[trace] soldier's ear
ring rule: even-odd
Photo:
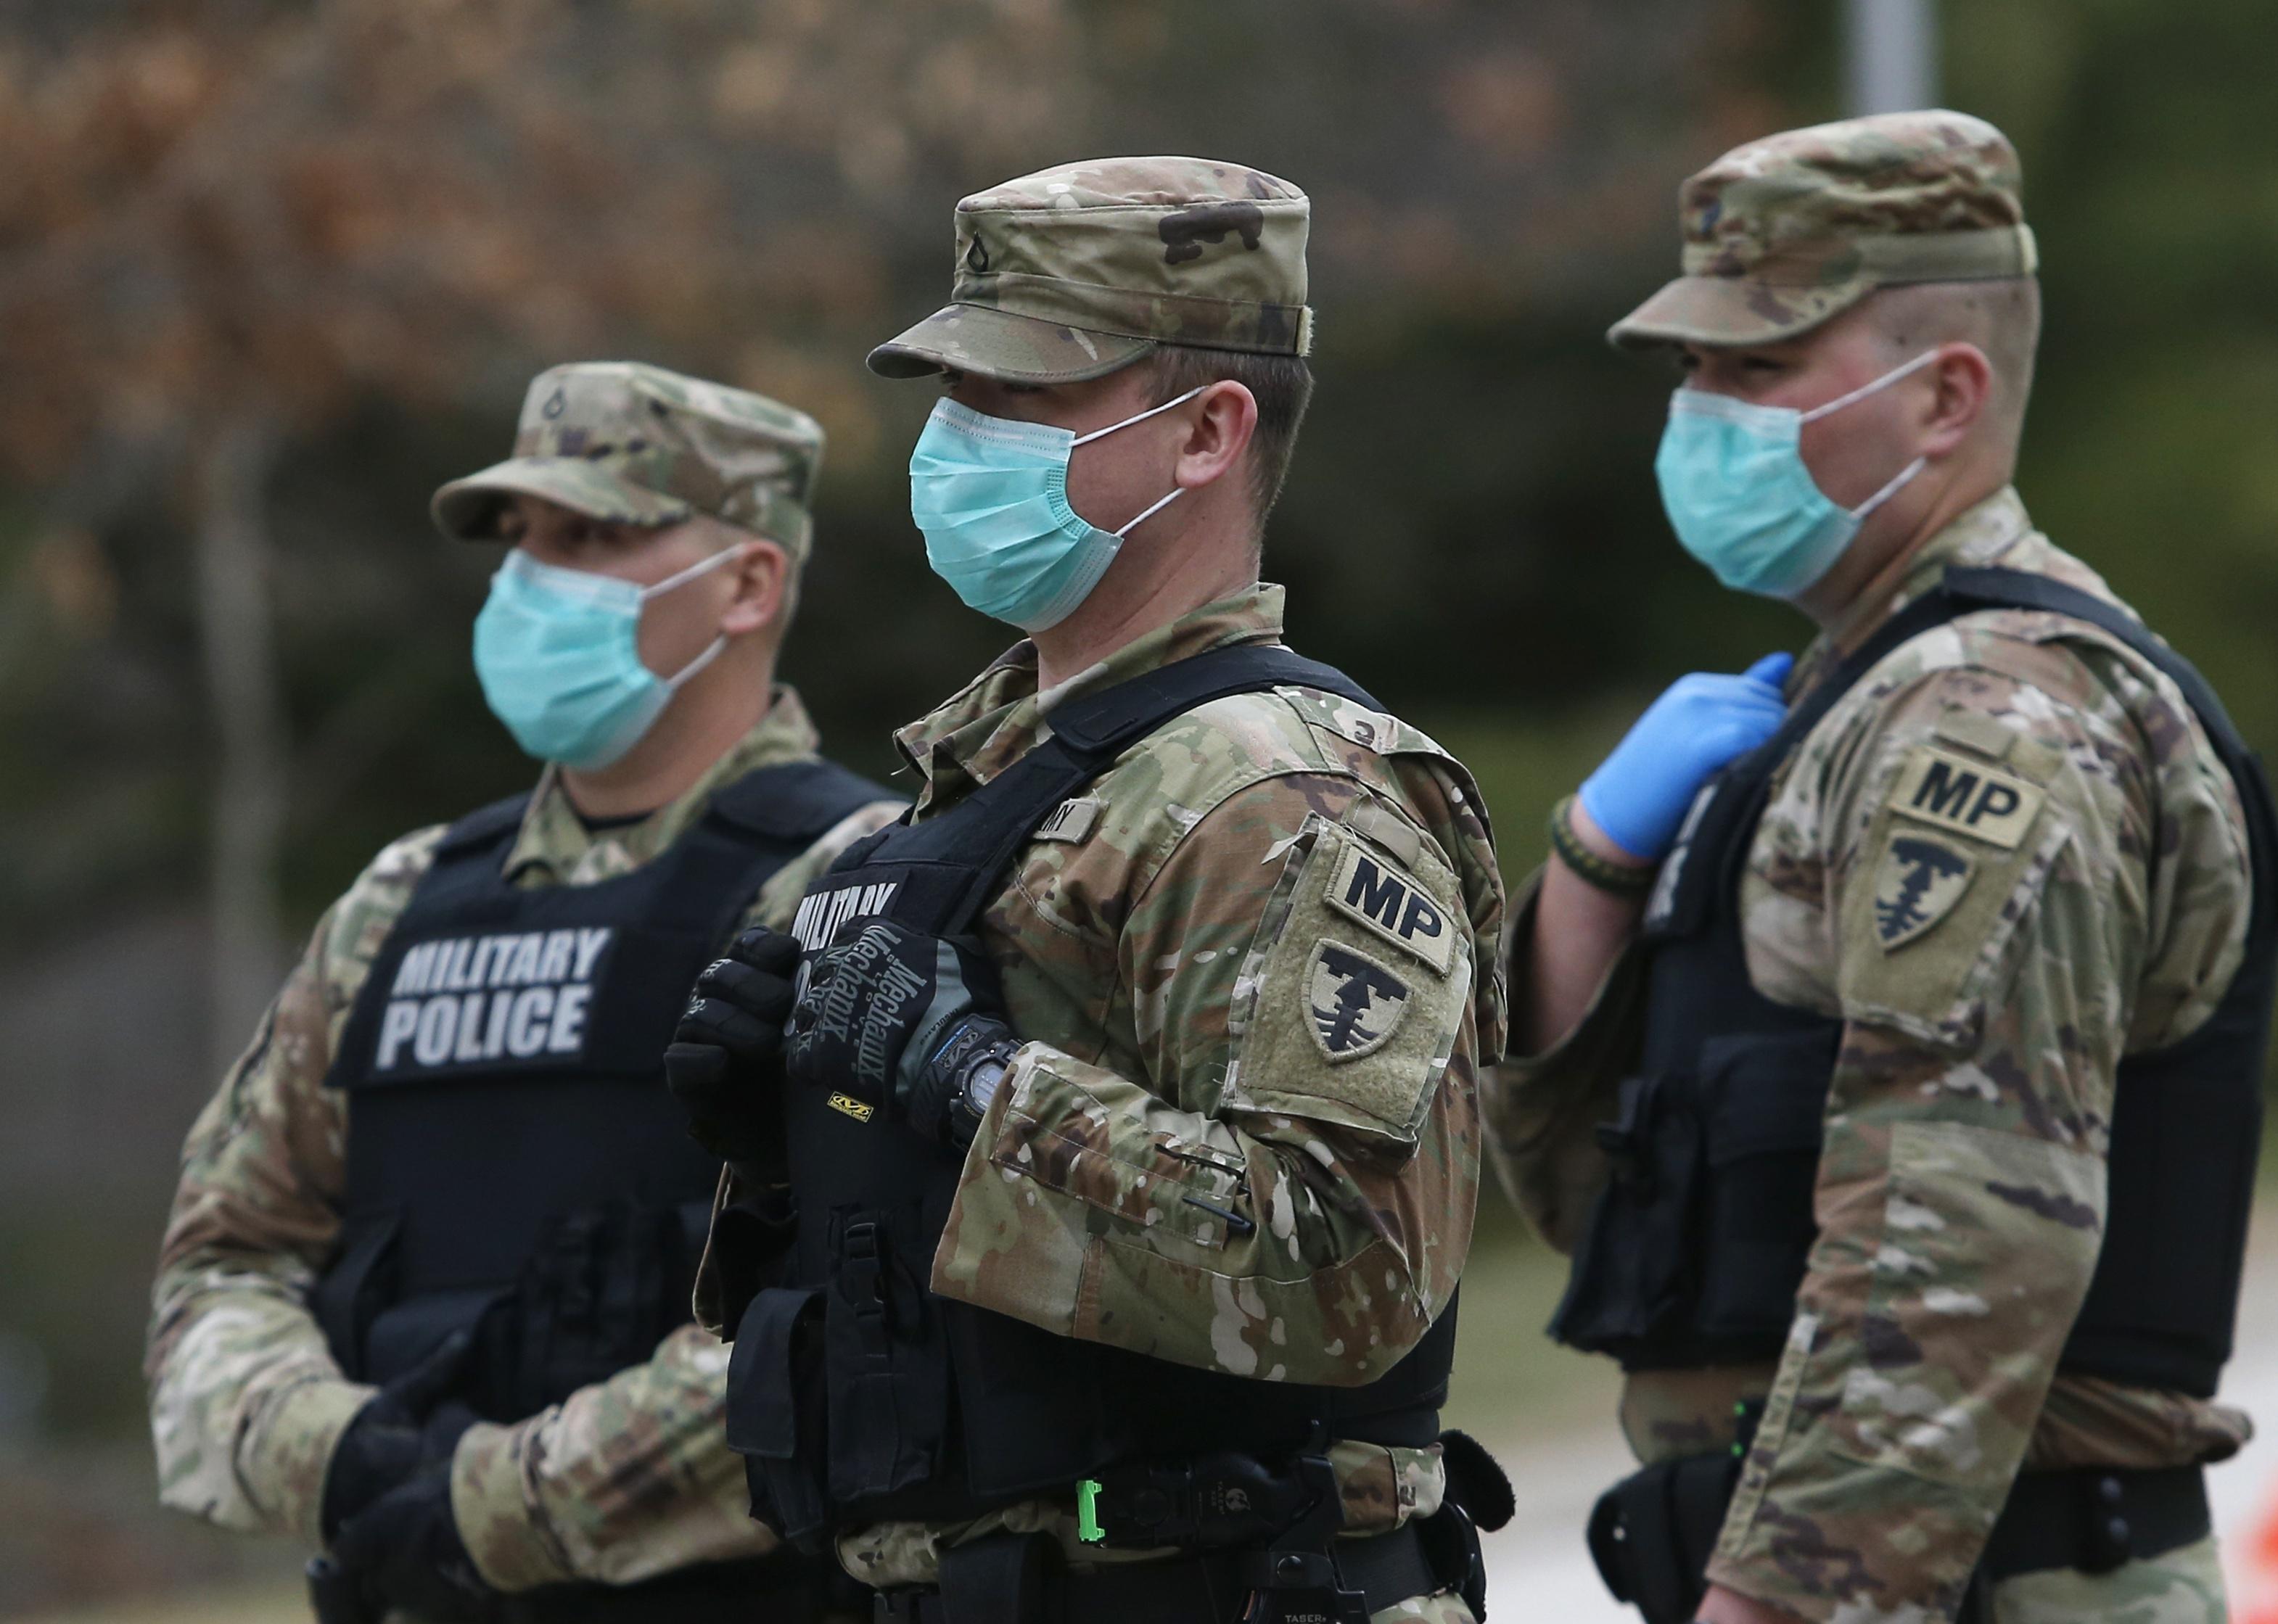
[[[1235,380],[1222,379],[1207,386],[1178,415],[1188,427],[1174,474],[1181,489],[1198,489],[1219,481],[1238,469],[1255,433],[1257,421],[1257,402],[1248,387]]]
[[[790,561],[786,551],[777,543],[754,536],[742,538],[743,556],[724,568],[734,591],[722,618],[720,630],[731,637],[753,631],[778,621],[784,606],[790,577]]]
[[[1925,370],[1934,390],[1926,412],[1922,454],[1934,459],[1949,454],[1967,440],[1984,416],[1991,394],[1994,373],[1990,360],[1978,347],[1964,340],[1942,344],[1938,361]]]

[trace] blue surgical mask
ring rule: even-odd
[[[1177,487],[1113,533],[1100,530],[1072,511],[1065,488],[1074,448],[1171,408],[1203,392],[1199,387],[1155,408],[1081,437],[1065,428],[990,416],[946,399],[937,402],[911,454],[911,515],[925,538],[929,563],[969,607],[1032,633],[1050,628],[1070,614],[1100,581],[1128,532],[1181,494]]]
[[[722,636],[678,674],[664,679],[647,669],[638,654],[638,633],[643,603],[741,555],[743,548],[730,547],[646,589],[618,578],[541,563],[519,549],[510,552],[493,578],[490,594],[474,625],[474,664],[486,699],[494,713],[531,756],[577,769],[600,769],[623,757],[648,730],[677,690],[722,652],[728,639]]]
[[[1818,489],[1799,448],[1802,426],[1873,394],[1936,359],[1932,349],[1857,390],[1808,411],[1759,405],[1689,387],[1677,389],[1655,466],[1666,512],[1682,545],[1730,589],[1793,599],[1823,577],[1847,548],[1864,520],[1923,470],[1927,460],[1919,456],[1860,507],[1846,510]]]

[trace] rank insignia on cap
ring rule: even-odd
[[[1908,834],[1892,839],[1877,872],[1873,913],[1878,943],[1887,954],[1925,934],[1949,913],[1967,892],[1975,873],[1974,860],[1945,840]]]
[[[1375,1052],[1393,1038],[1407,1011],[1411,994],[1406,982],[1368,956],[1339,942],[1325,940],[1318,943],[1308,964],[1308,995],[1313,1038],[1331,1063],[1349,1062]]]

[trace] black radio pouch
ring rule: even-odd
[[[1588,1524],[1588,1544],[1602,1579],[1616,1597],[1636,1607],[1647,1624],[1691,1624],[1705,1593],[1705,1568],[1717,1541],[1739,1476],[1742,1457],[1738,1452],[1688,1457],[1651,1464],[1611,1487],[1597,1502]]]

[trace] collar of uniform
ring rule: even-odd
[[[1051,709],[1059,704],[1225,645],[1280,642],[1284,625],[1284,590],[1277,584],[1259,583],[1204,606],[1129,643],[1105,660],[1046,691],[1038,692],[1036,650],[1029,641],[1016,644],[943,706],[896,736],[902,753],[926,780],[916,799],[920,812],[968,785],[984,784],[1047,736]]]
[[[820,743],[818,735],[794,689],[782,683],[774,688],[767,714],[681,796],[638,821],[595,832],[589,830],[573,808],[555,766],[546,768],[504,865],[508,880],[520,884],[585,884],[639,867],[671,844],[701,812],[715,790],[758,767],[814,757]]]
[[[1859,646],[1876,627],[1934,588],[1950,565],[1980,567],[1994,563],[2032,532],[2031,522],[2014,486],[2007,486],[1967,509],[1916,550],[1894,588],[1879,597],[1861,601],[1813,643],[1800,664],[1790,692],[1801,692],[1842,652]]]

